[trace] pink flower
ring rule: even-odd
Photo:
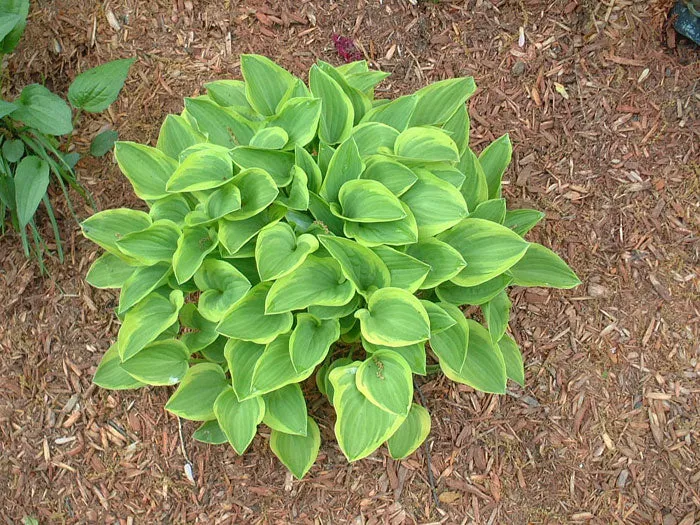
[[[352,39],[335,34],[331,35],[338,55],[347,63],[362,59],[362,53],[356,48]]]

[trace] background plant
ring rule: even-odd
[[[90,197],[75,175],[74,167],[81,156],[75,152],[67,152],[59,137],[68,137],[68,146],[74,125],[82,111],[97,113],[104,111],[118,96],[134,58],[109,62],[84,72],[75,78],[68,91],[68,100],[76,111],[75,115],[66,102],[43,85],[33,84],[26,86],[15,100],[0,99],[0,234],[4,234],[6,226],[5,217],[9,216],[10,225],[19,233],[25,254],[35,256],[44,270],[43,257],[48,249],[34,217],[42,202],[52,226],[58,258],[63,261],[63,250],[54,210],[47,193],[51,180],[58,184],[65,196],[69,210],[75,216],[69,193],[71,187],[87,201]],[[29,0],[0,0],[0,56],[12,52],[19,41],[25,28],[29,7]],[[108,130],[95,137],[91,147],[91,154],[100,156],[111,150],[116,138],[116,131]]]
[[[122,322],[118,337],[102,359],[93,381],[104,388],[121,389],[179,384],[165,407],[175,415],[202,423],[193,437],[207,443],[229,443],[239,455],[249,446],[261,422],[271,428],[270,447],[295,476],[302,477],[315,461],[320,445],[319,425],[309,416],[300,384],[311,377],[336,410],[335,433],[340,449],[351,462],[367,456],[386,442],[393,458],[409,456],[429,434],[430,418],[425,408],[413,402],[413,377],[437,369],[453,380],[485,392],[504,393],[508,379],[524,383],[522,356],[507,329],[511,304],[506,291],[510,285],[573,288],[580,281],[559,256],[543,246],[522,237],[544,217],[534,209],[508,210],[501,194],[501,178],[512,158],[508,135],[493,142],[478,157],[469,147],[469,119],[465,103],[476,89],[472,77],[442,80],[396,100],[374,100],[374,86],[387,76],[358,61],[335,68],[321,61],[310,69],[309,86],[263,56],[242,55],[243,81],[225,80],[207,83],[208,95],[185,99],[185,111],[165,118],[156,147],[119,141],[114,153],[121,169],[150,211],[123,209],[104,210],[83,222],[83,234],[106,250],[91,266],[86,280],[98,288],[121,288],[117,314]],[[463,314],[462,305],[478,305],[487,327]]]

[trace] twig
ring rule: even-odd
[[[190,482],[194,484],[195,482],[193,474],[193,467],[188,457],[185,447],[184,441],[181,421],[180,417],[177,417],[180,445],[181,451],[185,460],[184,468],[186,476]]]
[[[430,449],[427,439],[424,443],[426,457],[428,480],[431,491],[436,509],[440,510],[440,504],[432,471],[432,463]],[[414,388],[418,393],[422,405],[427,408],[427,403],[420,387],[420,386],[414,378]]]

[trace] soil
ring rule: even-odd
[[[0,514],[8,524],[33,516],[42,523],[513,523],[612,523],[690,525],[700,518],[700,277],[700,204],[698,48],[674,34],[665,21],[672,1],[508,0],[425,1],[387,0],[321,1],[162,0],[136,1],[47,0],[34,2],[24,39],[6,67],[5,97],[16,95],[27,82],[42,82],[63,94],[76,73],[110,59],[138,56],[121,97],[106,114],[81,117],[73,143],[83,153],[100,128],[115,127],[123,139],[153,144],[165,115],[182,110],[182,97],[199,94],[208,79],[240,78],[239,53],[264,53],[303,78],[316,59],[340,63],[332,35],[348,36],[373,66],[392,73],[379,94],[393,97],[442,78],[472,74],[480,89],[470,101],[472,149],[478,150],[508,131],[515,147],[505,192],[512,207],[531,206],[547,212],[547,219],[530,237],[562,253],[584,282],[572,291],[514,290],[511,330],[525,351],[526,388],[512,384],[506,396],[484,395],[435,375],[420,382],[433,422],[428,459],[423,448],[404,461],[393,461],[385,450],[348,465],[332,438],[333,411],[317,397],[310,404],[325,439],[319,459],[304,481],[293,481],[269,450],[264,426],[247,454],[239,458],[228,446],[212,447],[190,440],[196,424],[178,421],[163,410],[167,388],[120,393],[102,391],[91,384],[92,373],[117,332],[114,292],[90,289],[83,278],[98,249],[82,238],[60,195],[54,195],[67,252],[65,265],[50,259],[48,277],[22,255],[18,237],[8,233],[0,242]],[[80,160],[78,174],[101,208],[142,207],[110,157]],[[77,214],[86,218],[92,211],[76,197]],[[187,479],[184,453],[192,464],[194,483]]]

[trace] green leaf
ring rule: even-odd
[[[130,276],[124,282],[120,293],[118,313],[123,313],[139,302],[152,292],[165,284],[170,276],[172,272],[170,264],[166,262],[151,266],[136,268]]]
[[[220,394],[230,388],[223,369],[218,364],[210,363],[199,363],[189,368],[176,390],[165,405],[165,409],[179,417],[194,421],[209,421],[216,417],[214,409],[215,402]]]
[[[487,146],[479,156],[479,162],[484,172],[488,187],[488,195],[490,199],[500,198],[501,194],[501,183],[502,177],[511,161],[512,151],[512,146],[510,140],[509,135],[505,134]]]
[[[97,114],[107,109],[117,98],[127,78],[131,66],[137,58],[130,58],[111,61],[91,69],[86,70],[75,78],[68,89],[68,98],[73,107]]]
[[[119,353],[122,361],[126,361],[138,353],[147,345],[152,342],[162,333],[177,321],[179,312],[185,302],[182,292],[178,290],[173,290],[167,298],[157,292],[152,293],[145,297],[142,301],[127,312],[118,335]]]
[[[271,287],[271,283],[261,283],[250,290],[246,296],[235,304],[221,320],[217,328],[218,332],[229,337],[264,344],[271,342],[280,334],[288,332],[292,328],[293,318],[290,312],[265,314],[266,299]]]
[[[221,106],[228,107],[233,106],[251,111],[252,109],[246,97],[245,84],[243,81],[237,80],[224,79],[210,82],[204,84],[208,95],[212,100]]]
[[[316,221],[318,223],[325,229],[337,235],[342,235],[344,225],[343,221],[332,213],[328,204],[323,198],[312,192],[309,192],[309,210]]]
[[[331,319],[339,319],[352,314],[359,306],[362,299],[360,295],[356,294],[347,304],[340,306],[325,306],[313,305],[308,307],[308,312],[317,318],[322,320]]]
[[[383,350],[389,350],[394,352],[401,356],[408,364],[412,372],[419,375],[426,375],[426,357],[425,342],[416,343],[411,345],[396,347],[390,347],[382,345],[376,345],[361,337],[362,346],[368,354]]]
[[[459,161],[459,152],[457,146],[451,138],[444,132],[436,128],[428,127],[410,127],[401,133],[396,140],[394,148],[395,154],[401,158],[416,162],[455,162]]]
[[[563,289],[574,288],[582,283],[569,266],[553,251],[537,243],[531,243],[525,254],[515,265],[510,268],[509,273],[513,278],[513,285],[532,287],[549,287]]]
[[[220,426],[217,420],[205,421],[193,434],[191,438],[203,443],[215,445],[220,445],[228,442],[227,438]]]
[[[310,69],[309,80],[310,88],[314,96],[321,99],[322,103],[318,134],[321,141],[331,145],[343,142],[349,137],[352,130],[354,119],[354,111],[352,103],[339,84],[317,66],[315,65]]]
[[[249,103],[258,112],[266,116],[271,116],[275,114],[279,105],[294,91],[298,79],[266,57],[260,55],[242,54],[240,58],[241,62],[241,71],[245,81],[245,92]]]
[[[361,175],[361,179],[375,180],[381,183],[395,195],[400,196],[406,192],[418,179],[415,173],[410,169],[402,164],[384,157],[378,156],[368,158],[367,166],[365,170]]]
[[[199,132],[206,134],[210,142],[217,145],[230,148],[240,144],[247,145],[260,126],[259,122],[252,121],[230,108],[224,108],[205,98],[185,98],[185,106],[187,113],[195,119]]]
[[[420,299],[421,303],[424,307],[429,316],[431,337],[435,334],[439,333],[455,325],[457,321],[447,312],[445,310],[441,305],[428,300]]]
[[[327,173],[320,190],[320,195],[325,198],[327,202],[338,202],[338,198],[341,187],[347,182],[359,178],[364,168],[360,155],[354,140],[351,137],[340,145],[333,155],[328,166]]]
[[[187,347],[181,341],[174,339],[166,339],[149,344],[133,357],[122,364],[122,368],[133,377],[146,384],[157,386],[166,386],[176,384],[182,380],[189,368],[188,362],[190,353]]]
[[[418,238],[418,227],[414,215],[406,203],[400,202],[406,217],[396,221],[369,223],[346,221],[343,226],[343,231],[346,237],[354,238],[362,246],[373,247],[382,245],[397,246],[401,246],[417,242]]]
[[[467,148],[469,143],[470,129],[470,118],[465,104],[460,104],[450,118],[442,125],[442,129],[450,135],[458,147],[460,155],[463,155]]]
[[[397,353],[390,350],[378,350],[366,359],[359,367],[356,374],[356,385],[358,389],[367,399],[378,407],[390,413],[406,417],[409,412],[413,395],[412,372],[407,362]]]
[[[42,199],[46,193],[49,183],[49,165],[44,161],[38,157],[32,155],[22,158],[16,168],[14,177],[15,199],[15,208],[20,228],[23,229],[32,219]]]
[[[149,214],[151,218],[154,222],[160,220],[169,220],[181,227],[184,225],[186,216],[192,211],[189,201],[181,194],[174,194],[152,202]]]
[[[394,433],[406,418],[385,411],[378,407],[367,399],[359,390],[356,383],[356,374],[362,363],[357,361],[345,366],[338,366],[328,373],[329,382],[332,386],[333,404],[337,413],[335,432],[339,447],[349,461],[354,461],[364,458],[373,452]]]
[[[171,261],[176,250],[181,233],[180,228],[170,220],[158,220],[143,230],[129,233],[117,240],[116,245],[122,253],[146,265],[151,265],[160,262]]]
[[[503,337],[508,326],[511,308],[512,304],[508,297],[506,291],[502,291],[489,301],[481,305],[483,315],[493,342],[496,343]]]
[[[293,98],[286,101],[282,106],[279,111],[270,121],[270,126],[277,126],[285,130],[288,136],[287,145],[290,149],[292,145],[301,147],[305,146],[314,139],[320,118],[322,108],[320,99],[314,98]]]
[[[275,126],[268,126],[268,127],[258,130],[251,139],[250,146],[263,149],[276,150],[283,149],[286,144],[288,143],[289,137],[287,133],[283,128]]]
[[[268,393],[263,396],[265,407],[265,415],[262,421],[273,430],[285,433],[303,436],[307,436],[307,409],[305,399],[299,384],[294,383]]]
[[[64,100],[42,85],[36,84],[32,84],[25,86],[18,99],[14,101],[17,107],[12,113],[12,119],[21,121],[27,126],[47,135],[65,135],[73,131],[72,120],[72,112]]]
[[[440,366],[447,377],[454,381],[466,384],[477,390],[489,393],[504,394],[507,380],[504,359],[498,346],[492,342],[488,331],[476,321],[468,319],[469,331],[469,340],[467,353],[463,368],[459,371],[452,369],[449,363],[441,361]]]
[[[265,411],[265,405],[261,398],[257,397],[242,401],[238,400],[232,388],[228,387],[215,399],[213,410],[220,427],[226,436],[231,446],[239,455],[243,454],[250,444],[255,436],[258,424],[262,421]]]
[[[206,319],[213,322],[218,322],[230,308],[246,295],[251,286],[249,280],[234,266],[224,261],[213,259],[206,259],[194,275],[194,281],[201,292],[198,303],[198,308],[201,315]]]
[[[505,199],[501,198],[499,199],[490,199],[479,204],[469,215],[470,218],[478,218],[488,220],[497,223],[502,224],[505,218],[506,212],[506,204]]]
[[[270,436],[270,447],[273,452],[278,458],[290,471],[298,479],[302,479],[315,462],[319,452],[321,440],[319,428],[313,419],[308,416],[306,435],[302,436],[278,431],[273,429]]]
[[[179,284],[185,283],[193,276],[200,266],[205,258],[217,245],[216,233],[202,226],[184,228],[181,235],[178,240],[176,249],[173,255],[172,262],[176,279]]]
[[[322,183],[322,176],[320,168],[313,158],[310,153],[298,145],[295,148],[295,164],[302,169],[303,169],[307,176],[308,187],[311,192],[318,192]]]
[[[309,208],[309,201],[308,178],[303,169],[295,165],[292,169],[292,181],[290,185],[285,188],[286,194],[278,196],[278,201],[285,206],[292,210],[305,211]]]
[[[137,196],[145,200],[156,200],[167,196],[166,185],[170,177],[178,166],[177,162],[158,149],[136,143],[119,141],[115,145],[115,157],[122,172],[131,183]]]
[[[24,144],[21,140],[17,139],[11,139],[5,141],[2,145],[2,154],[7,162],[14,163],[19,161],[24,155],[25,149]]]
[[[343,273],[354,285],[357,290],[364,295],[369,295],[373,290],[383,288],[389,285],[391,278],[390,272],[379,256],[367,248],[353,241],[339,237],[322,235],[317,237],[323,246],[340,265]]]
[[[344,75],[340,73],[331,65],[318,59],[317,66],[331,78],[336,81],[350,101],[353,107],[353,121],[356,125],[365,113],[372,107],[372,99],[368,96],[352,86],[348,83]]]
[[[376,122],[388,125],[401,132],[406,129],[409,120],[417,104],[417,97],[412,95],[408,96],[403,96],[385,104],[376,107],[366,113],[360,123],[369,122]]]
[[[460,77],[435,82],[417,91],[414,95],[417,100],[416,106],[411,115],[410,126],[430,125],[441,124],[447,121],[459,107],[464,105],[465,101],[477,90],[473,77]]]
[[[441,284],[436,288],[436,292],[441,301],[457,305],[480,305],[486,303],[512,283],[512,278],[505,274],[501,274],[479,285],[467,287],[463,287],[450,282],[445,282]]]
[[[418,228],[419,239],[432,237],[448,229],[461,221],[467,214],[467,206],[459,190],[426,170],[417,168],[413,170],[419,179],[407,192],[402,195],[401,200],[407,204],[415,216]]]
[[[16,104],[0,99],[0,119],[10,114],[15,111],[19,107]]]
[[[118,140],[118,133],[116,130],[108,129],[96,135],[91,142],[90,149],[90,154],[95,157],[101,157],[110,152],[114,147],[115,142]]]
[[[199,351],[206,360],[219,364],[222,364],[226,362],[225,355],[225,346],[229,340],[229,339],[223,336],[218,336],[213,342]]]
[[[474,286],[485,282],[497,276],[510,268],[521,259],[528,249],[528,243],[510,229],[496,223],[482,219],[466,218],[457,225],[441,235],[439,239],[455,248],[463,257],[467,265],[452,281],[461,286]]]
[[[282,187],[287,185],[291,182],[292,178],[291,170],[294,165],[295,159],[293,154],[286,152],[257,148],[250,146],[240,146],[233,149],[230,154],[234,162],[243,169],[254,168],[258,172],[263,170],[271,176],[277,186]]]
[[[300,266],[272,284],[265,303],[265,312],[269,314],[277,314],[305,308],[311,305],[334,306],[342,306],[351,300],[355,292],[353,284],[344,278],[339,264],[331,258],[320,258],[313,256],[308,256]]]
[[[14,50],[20,39],[24,31],[29,10],[29,0],[3,0],[3,12],[7,15],[17,15],[18,19],[13,26],[0,42],[0,54],[9,54]]]
[[[349,71],[343,73],[349,85],[373,98],[375,86],[391,74],[387,72],[377,71],[359,71],[351,73]],[[342,66],[335,68],[340,72]]]
[[[407,290],[413,294],[420,288],[426,277],[430,269],[428,265],[409,255],[385,246],[372,247],[372,251],[380,257],[389,270],[390,274],[390,286]]]
[[[209,194],[205,201],[199,203],[194,210],[186,215],[185,220],[186,226],[194,226],[200,224],[207,224],[215,221],[225,216],[233,213],[241,209],[241,191],[235,184],[233,180],[216,189]]]
[[[315,236],[308,234],[302,234],[297,238],[290,224],[278,222],[274,224],[267,226],[260,231],[256,245],[255,254],[258,272],[263,281],[278,279],[302,265],[308,255],[316,251],[320,245]]]
[[[220,337],[216,331],[216,323],[208,320],[201,315],[197,306],[193,303],[186,303],[179,312],[179,320],[182,328],[186,329],[182,335],[181,340],[188,348],[191,353],[197,352],[211,345]]]
[[[442,369],[454,370],[455,375],[461,374],[464,368],[468,350],[469,338],[469,325],[462,311],[454,305],[447,303],[440,303],[437,305],[454,320],[455,324],[444,330],[431,334],[430,345],[433,351],[438,358]]]
[[[240,191],[241,206],[239,210],[227,214],[225,218],[231,221],[240,221],[244,219],[248,219],[260,213],[274,201],[278,194],[278,190],[274,180],[267,172],[261,169],[251,168],[240,172],[233,178],[232,182]]]
[[[524,387],[525,383],[523,358],[517,344],[509,335],[505,334],[497,343],[503,357],[506,369],[506,373],[507,377]]]
[[[112,254],[105,252],[93,262],[85,278],[90,285],[96,288],[121,288],[126,280],[132,275],[137,268],[128,264],[122,259]]]
[[[289,345],[290,358],[294,369],[299,373],[313,368],[323,361],[327,354],[331,345],[340,338],[340,328],[337,318],[321,320],[311,314],[305,313],[296,314],[297,323],[291,335]]]
[[[414,452],[425,440],[430,432],[431,426],[431,422],[430,415],[427,409],[417,404],[412,403],[408,416],[391,437],[387,441],[389,452],[392,458],[398,460],[406,458]]]
[[[286,210],[281,206],[273,205],[258,213],[246,219],[232,221],[224,219],[219,221],[218,238],[220,244],[231,256],[237,252],[265,226],[279,221],[284,215]]]
[[[507,210],[504,218],[503,225],[511,229],[519,235],[524,236],[545,217],[545,214],[537,210],[529,209],[520,209],[516,210]]]
[[[268,345],[260,358],[257,362],[253,373],[251,393],[256,396],[268,393],[290,384],[302,381],[311,375],[313,368],[298,372],[294,368],[291,361],[289,348],[290,342],[290,336],[286,334],[278,337]]]
[[[385,152],[393,152],[396,139],[400,133],[395,128],[379,122],[365,122],[354,127],[351,136],[357,145],[359,153],[363,157]]]
[[[107,351],[103,356],[98,366],[93,379],[93,383],[102,388],[110,390],[122,390],[138,388],[145,385],[130,375],[123,369],[117,345],[115,342]]]
[[[227,148],[210,144],[195,145],[192,150],[174,171],[166,183],[166,192],[190,192],[215,188],[224,185],[233,178],[233,162]]]
[[[460,253],[449,245],[434,238],[427,238],[406,247],[407,254],[421,261],[429,266],[429,273],[419,288],[422,289],[429,289],[433,288],[457,275],[466,265],[466,263]]]
[[[420,301],[408,291],[397,288],[389,287],[375,291],[369,298],[367,309],[359,309],[354,316],[360,320],[362,335],[371,343],[393,347],[404,346],[427,340],[430,336],[429,316]]]
[[[379,182],[371,180],[352,180],[343,184],[338,195],[342,212],[336,214],[349,221],[366,223],[387,222],[400,220],[406,217],[406,213],[397,197],[383,185]],[[334,202],[331,206],[331,210],[338,209]]]
[[[174,159],[179,159],[180,154],[188,148],[207,141],[206,137],[194,129],[184,117],[177,115],[169,114],[166,117],[160,129],[158,138],[156,148],[164,153],[168,156]]]
[[[460,190],[466,178],[466,177],[460,170],[448,164],[441,163],[437,164],[431,164],[429,170],[432,174],[444,181],[447,182],[456,188]]]
[[[81,223],[82,232],[84,236],[109,252],[117,256],[122,257],[123,255],[117,246],[117,241],[129,233],[143,230],[152,224],[152,221],[148,214],[141,211],[124,208],[106,210],[97,213],[88,218]]]
[[[471,149],[468,147],[462,155],[458,166],[461,172],[465,174],[465,180],[462,185],[460,190],[467,204],[469,210],[473,210],[481,203],[489,199],[487,179],[477,157]]]
[[[252,378],[256,364],[262,355],[265,349],[265,345],[257,344],[252,342],[233,339],[229,339],[226,344],[224,352],[226,360],[231,376],[233,388],[239,400],[245,399],[250,397],[252,388]]]

